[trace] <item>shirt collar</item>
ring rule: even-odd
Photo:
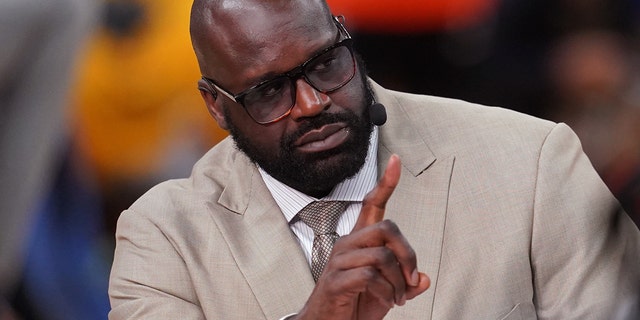
[[[377,179],[377,165],[378,127],[375,125],[372,133],[365,163],[361,169],[352,177],[341,182],[326,196],[320,199],[307,195],[284,184],[265,172],[262,168],[258,167],[260,173],[267,187],[289,223],[300,210],[313,201],[320,200],[334,200],[356,202],[361,202],[366,194],[375,187]]]

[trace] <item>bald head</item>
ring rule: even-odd
[[[274,44],[302,35],[312,36],[330,30],[333,25],[331,21],[331,14],[325,0],[195,0],[192,7],[190,30],[192,42],[202,74],[209,75],[219,72],[220,66],[241,63],[259,63],[258,58],[276,58],[263,56],[265,50],[273,49]]]

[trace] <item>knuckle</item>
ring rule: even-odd
[[[375,268],[371,266],[366,266],[368,267],[363,267],[361,271],[361,276],[362,280],[366,283],[368,283],[376,278],[378,273],[376,269],[377,268]]]
[[[404,246],[403,247],[403,254],[400,260],[401,260],[406,263],[411,263],[415,264],[417,260],[417,257],[414,249],[408,244]]]
[[[377,259],[380,263],[382,265],[388,266],[392,266],[397,264],[397,260],[394,254],[391,250],[386,247],[379,247],[377,251]]]
[[[401,234],[400,230],[396,223],[388,219],[383,221],[379,224],[379,227],[383,232],[393,234]]]

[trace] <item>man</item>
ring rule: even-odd
[[[220,127],[232,135],[212,149],[194,167],[191,178],[165,182],[149,191],[120,216],[110,287],[113,319],[436,319],[606,319],[620,300],[633,295],[640,253],[638,231],[591,167],[574,134],[567,127],[502,109],[485,107],[452,100],[387,91],[367,78],[363,66],[353,57],[349,33],[321,0],[195,0],[192,10],[191,36],[203,77],[198,84],[208,109]],[[316,272],[320,254],[306,209],[316,200],[349,201],[336,227],[340,236],[322,272]],[[389,121],[383,125],[377,111],[369,110],[375,102],[386,106]]]

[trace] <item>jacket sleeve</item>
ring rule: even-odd
[[[548,135],[540,151],[534,205],[531,260],[534,277],[534,299],[539,319],[609,319],[621,302],[637,293],[640,266],[640,241],[638,229],[624,211],[595,171],[583,151],[576,135],[565,124],[558,124]]]
[[[184,261],[170,240],[158,225],[143,215],[130,211],[126,211],[119,217],[116,235],[116,248],[110,277],[109,294],[112,309],[109,315],[109,320],[142,319],[205,319],[197,298],[191,279]]]

